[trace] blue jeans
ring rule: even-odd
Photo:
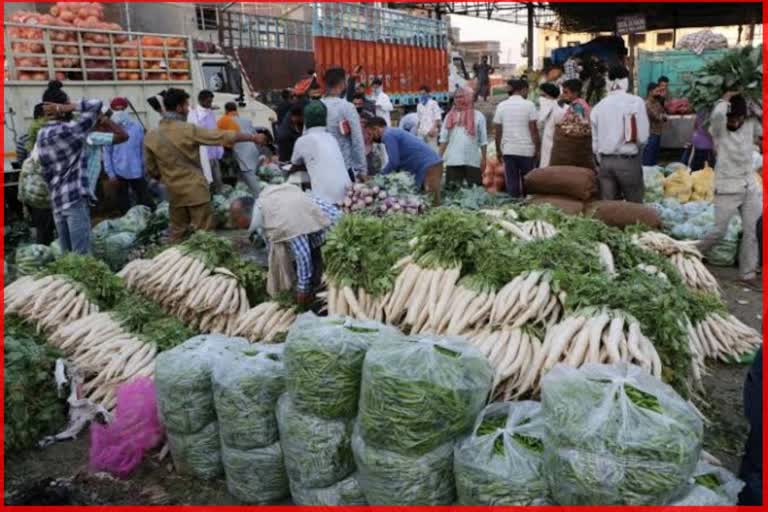
[[[67,252],[74,252],[80,254],[88,254],[90,251],[90,240],[91,232],[89,207],[85,199],[80,199],[69,208],[59,212],[54,212],[54,220],[62,251]]]
[[[503,158],[505,170],[506,188],[506,192],[511,196],[517,198],[524,196],[523,177],[534,168],[534,158],[514,155],[504,155]]]
[[[653,166],[657,165],[660,148],[661,135],[650,134],[643,153],[642,164],[644,166]]]

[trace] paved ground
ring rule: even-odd
[[[203,482],[180,477],[173,472],[168,458],[160,463],[156,453],[146,459],[136,474],[126,481],[116,480],[106,475],[92,475],[88,473],[88,435],[73,442],[61,443],[42,450],[34,450],[6,459],[5,487],[7,499],[9,490],[21,497],[33,500],[30,504],[40,504],[45,499],[50,499],[51,493],[42,485],[29,489],[33,485],[53,479],[68,479],[58,493],[74,504],[214,504],[221,505],[238,503],[226,491],[225,482]],[[710,421],[705,438],[705,449],[718,458],[731,470],[737,470],[747,426],[742,413],[742,388],[747,367],[743,365],[714,365],[705,382],[709,404],[702,409]],[[762,298],[760,294],[734,284],[737,275],[734,269],[712,268],[723,285],[726,300],[731,310],[744,322],[760,330],[762,325]],[[242,240],[242,236],[233,233],[235,240]]]

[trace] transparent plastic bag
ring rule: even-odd
[[[659,166],[643,166],[643,171],[645,190],[644,201],[647,203],[651,203],[660,201],[664,198],[663,189],[664,175]]]
[[[355,473],[341,481],[328,487],[315,489],[305,488],[291,483],[290,488],[294,504],[306,506],[364,506],[368,504],[363,493]]]
[[[680,499],[671,504],[677,506],[732,506],[737,505],[739,495],[745,484],[731,473],[723,468],[700,461],[697,466],[693,476],[693,482],[688,492]]]
[[[542,472],[543,453],[546,431],[538,402],[523,401],[518,402],[494,403],[485,408],[478,419],[471,435],[458,442],[454,450],[454,469],[459,505],[543,505],[548,503],[548,488]]]
[[[334,317],[320,318],[311,313],[305,313],[299,317],[288,333],[285,350],[285,363],[288,376],[288,390],[296,407],[304,412],[325,418],[353,418],[357,411],[362,367],[366,352],[373,342],[401,339],[402,334],[394,328],[376,322],[356,320],[350,318]]]
[[[191,434],[199,431],[207,425],[216,420],[211,381],[212,365],[223,356],[240,347],[248,346],[248,342],[242,339],[216,335],[204,335],[191,338],[182,344],[157,356],[155,364],[155,383],[157,390],[158,409],[162,423],[168,431],[177,434]]]
[[[289,395],[285,394],[278,400],[277,418],[281,444],[283,451],[286,470],[292,484],[308,488],[322,488],[337,483],[354,472],[354,463],[351,448],[352,420],[344,419],[329,420],[302,413],[294,406]]]
[[[358,471],[358,480],[368,503],[372,505],[452,505],[455,501],[456,494],[453,471],[453,442],[446,443],[429,452],[419,456],[409,456],[378,448],[365,442],[357,425],[351,442]]]
[[[264,504],[273,503],[285,498],[289,495],[288,479],[285,471],[282,451],[279,441],[269,446],[247,450],[242,450],[224,445],[221,449],[221,455],[229,493],[243,502],[250,504]]]
[[[701,419],[688,403],[670,387],[636,366],[587,364],[577,369],[558,364],[542,380],[542,412],[547,429],[547,440],[545,444],[544,470],[554,501],[561,505],[658,505],[667,503],[684,491],[700,457],[703,431]]]
[[[163,439],[165,433],[158,417],[154,382],[148,378],[138,378],[130,382],[119,386],[117,392],[117,405],[114,420],[106,426],[93,422],[90,428],[90,449],[89,454],[91,471],[106,471],[118,477],[125,478],[140,464],[146,451],[156,447]]]
[[[207,480],[215,479],[223,474],[223,467],[221,458],[220,439],[217,423],[215,421],[193,434],[175,434],[168,431],[167,435],[168,443],[173,462],[177,472],[182,475],[188,475]]]
[[[256,344],[239,351],[233,351],[232,355],[221,359],[214,367],[212,376],[214,405],[218,420],[222,443],[227,446],[244,450],[268,446],[278,441],[279,436],[275,412],[280,395],[285,391],[285,370],[282,360],[282,346]]]
[[[707,262],[713,265],[718,266],[730,267],[734,265],[738,256],[739,246],[739,241],[742,230],[742,223],[740,215],[735,215],[730,221],[726,233],[722,239],[710,249],[706,255]]]
[[[490,390],[492,371],[485,356],[475,348],[455,338],[429,337],[414,337],[404,341],[375,345],[369,350],[364,363],[359,416],[362,437],[376,446],[408,455],[424,454],[469,431],[478,414],[485,404]]]

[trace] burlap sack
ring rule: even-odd
[[[592,139],[590,134],[582,137],[576,137],[567,135],[558,127],[556,127],[553,139],[553,147],[550,162],[550,166],[572,166],[593,169],[595,165],[592,149]]]
[[[585,214],[590,215],[610,226],[621,228],[636,224],[643,224],[653,229],[657,229],[661,227],[661,219],[656,209],[651,206],[637,203],[622,201],[612,201],[602,200],[587,203],[585,209]]]
[[[583,213],[585,208],[585,203],[565,196],[551,195],[536,195],[529,198],[529,203],[534,205],[541,204],[547,204],[553,206],[570,215],[579,215]]]
[[[555,195],[565,196],[582,201],[588,201],[598,191],[598,184],[595,172],[591,169],[568,166],[553,166],[534,170],[526,175],[524,179],[525,189],[528,194]]]

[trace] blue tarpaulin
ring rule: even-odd
[[[577,46],[560,48],[553,50],[551,54],[552,62],[556,64],[562,64],[572,56],[581,54],[592,55],[596,56],[610,65],[618,63],[620,55],[625,47],[623,39],[617,36],[601,36],[587,43]]]

